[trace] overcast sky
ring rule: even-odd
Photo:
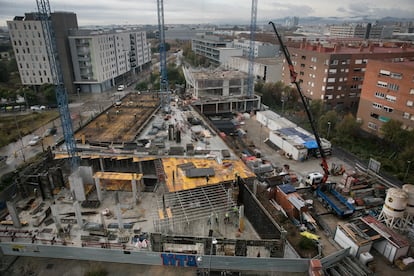
[[[388,16],[404,18],[414,18],[414,0],[408,0],[300,0],[296,1],[276,0],[258,0],[257,21],[263,21],[290,16],[297,16],[302,17],[313,16],[330,17],[328,16],[345,17],[367,15],[378,18]],[[157,24],[157,0],[49,0],[52,11],[70,11],[76,13],[79,25],[139,24]],[[209,23],[250,23],[251,0],[164,0],[164,12],[165,24],[190,23],[198,24]],[[14,16],[37,10],[36,0],[0,0],[0,25],[5,26],[7,20],[12,20]]]

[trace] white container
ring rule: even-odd
[[[361,253],[359,257],[359,261],[363,264],[366,265],[370,262],[374,260],[374,257],[368,252],[365,252]]]
[[[414,216],[414,185],[412,184],[406,184],[402,186],[403,191],[405,191],[408,196],[408,200],[406,208],[406,212],[410,215]]]
[[[404,215],[405,211],[408,201],[408,196],[406,192],[405,192],[401,189],[393,188],[388,189],[388,190],[385,202],[383,206],[383,212],[389,217],[402,218]]]

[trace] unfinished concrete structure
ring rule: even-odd
[[[197,108],[201,113],[206,115],[239,112],[248,112],[259,109],[261,104],[260,97],[253,95],[252,97],[248,97],[247,84],[247,79],[248,77],[246,73],[234,70],[216,69],[205,69],[197,70],[185,67],[183,67],[184,76],[185,76],[188,88],[187,91],[193,99],[193,106]]]

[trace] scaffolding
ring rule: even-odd
[[[179,229],[173,229],[185,225],[190,225],[191,223],[203,221],[205,224],[211,218],[212,214],[216,217],[237,209],[237,205],[234,201],[233,196],[233,189],[228,189],[222,184],[206,186],[188,190],[183,190],[172,193],[163,194],[157,201],[157,210],[154,212],[153,217],[154,229],[159,232],[164,233],[171,231],[175,232]]]

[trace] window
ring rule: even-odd
[[[399,89],[399,85],[398,84],[390,83],[389,82],[388,87],[389,89],[394,91],[398,91]]]
[[[406,103],[407,106],[412,107],[414,102],[410,100],[409,99]]]
[[[379,73],[379,75],[384,76],[390,76],[391,72],[386,70],[382,70],[382,68]]]
[[[378,87],[387,88],[388,85],[387,82],[379,81],[377,81],[377,85]]]
[[[360,68],[354,68],[353,71],[356,72],[360,72],[363,70]]]
[[[311,57],[311,62],[317,62],[317,58],[315,57]]]
[[[380,109],[382,109],[382,105],[378,103],[373,102],[375,103],[372,104],[373,108]]]
[[[362,64],[362,59],[356,59],[355,62],[355,64]]]
[[[369,128],[376,131],[378,128],[376,124],[371,122],[368,122],[368,128]]]
[[[396,79],[402,79],[402,74],[398,73],[394,73],[392,71],[390,77]]]
[[[332,74],[333,74],[337,73],[337,69],[329,69],[329,73]]]
[[[327,82],[330,83],[335,82],[335,78],[328,78]]]
[[[403,115],[404,120],[405,119],[409,119],[410,117],[410,113],[404,112]]]
[[[379,118],[379,115],[376,113],[371,112],[370,115],[370,117],[377,119]]]
[[[384,106],[384,110],[389,113],[392,113],[393,112],[393,108],[392,107]]]
[[[385,93],[377,92],[375,92],[375,97],[384,99],[385,97]]]
[[[386,98],[386,100],[392,102],[396,102],[396,97],[395,96],[387,95]]]
[[[414,94],[414,88],[411,88],[409,94]]]
[[[338,60],[332,60],[331,63],[331,65],[338,65]]]

